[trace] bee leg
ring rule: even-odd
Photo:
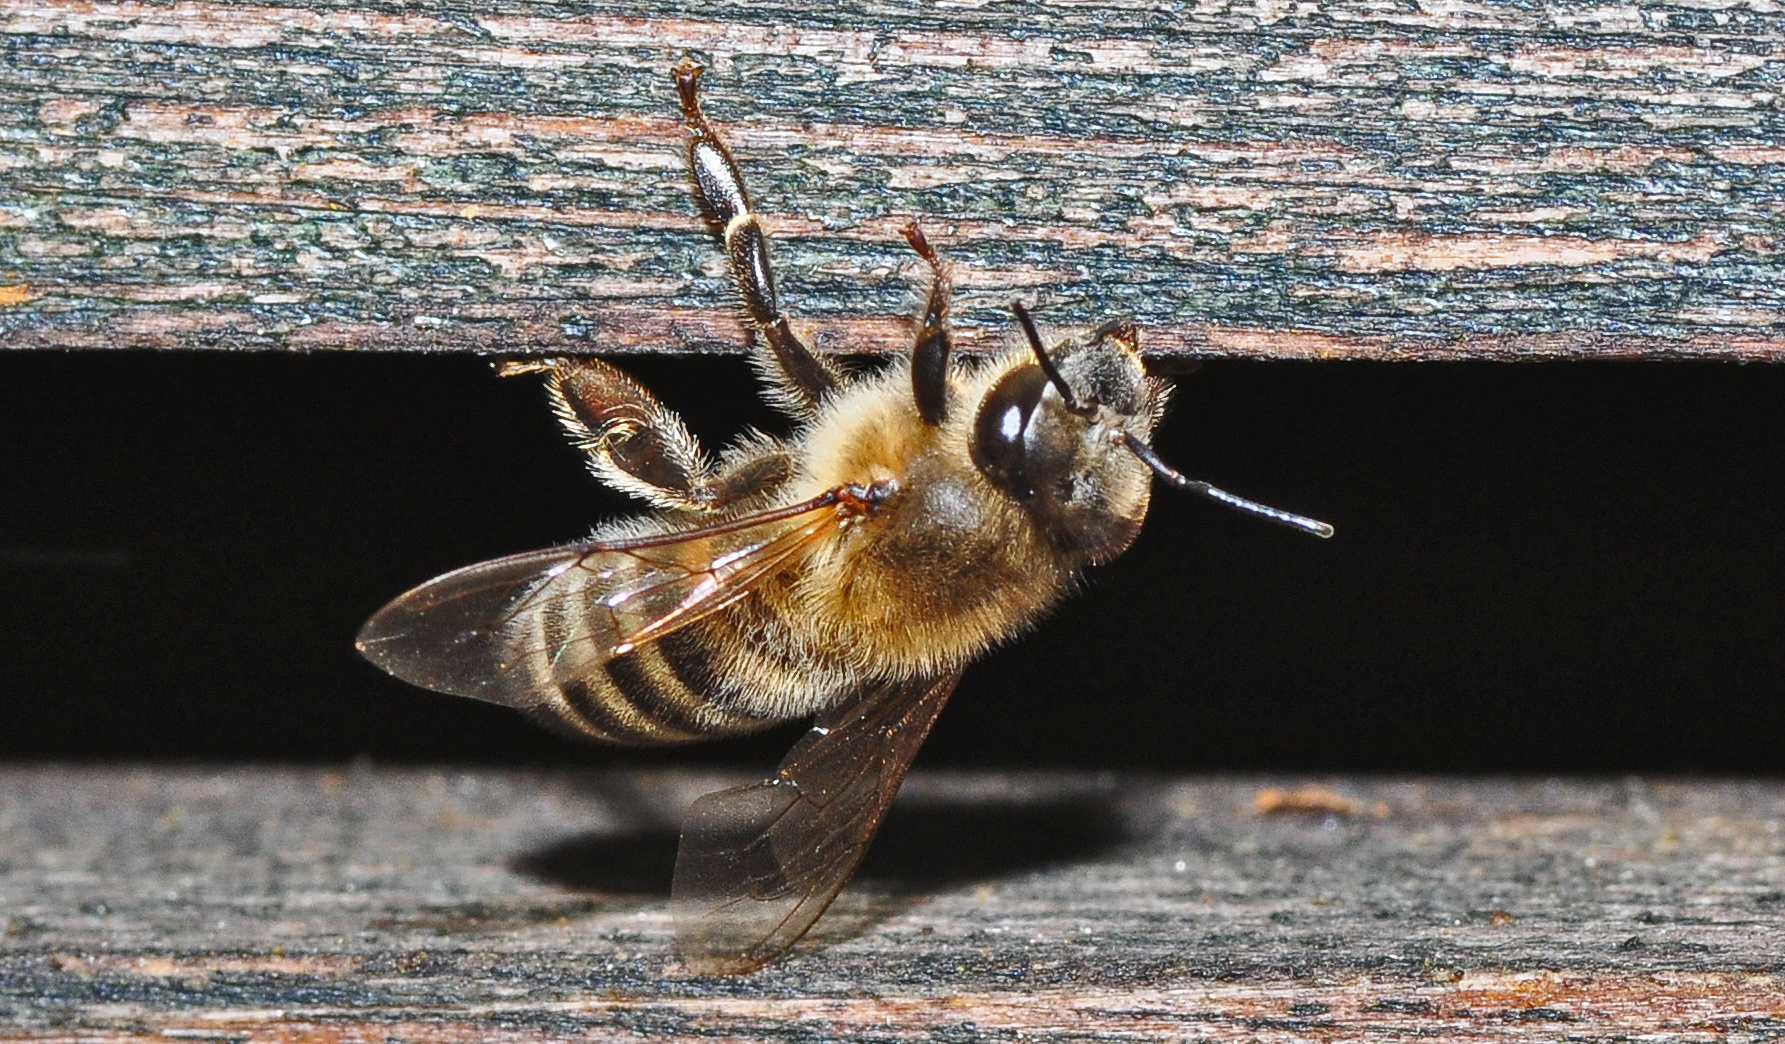
[[[951,344],[948,322],[948,307],[952,291],[952,283],[948,268],[930,245],[914,220],[903,233],[911,246],[931,267],[932,281],[914,344],[911,368],[915,401],[921,418],[932,427],[942,424],[947,414],[948,367]]]
[[[551,407],[577,446],[589,455],[589,468],[603,483],[663,508],[705,512],[722,506],[729,498],[731,483],[715,480],[713,466],[680,418],[625,372],[602,360],[587,358],[559,358],[505,363],[499,370],[501,376],[545,372]]]
[[[686,58],[673,69],[688,135],[688,159],[691,177],[704,218],[722,241],[744,310],[753,330],[757,364],[771,385],[771,399],[797,417],[810,417],[822,400],[844,382],[842,373],[800,341],[777,302],[766,233],[751,206],[742,178],[726,147],[701,112],[696,91],[702,68]]]

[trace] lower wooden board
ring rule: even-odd
[[[1759,1041],[1785,1037],[1785,781],[1156,778],[1073,774],[921,773],[911,778],[860,878],[791,959],[741,980],[691,977],[676,962],[665,901],[679,812],[694,796],[738,777],[694,771],[533,772],[448,769],[13,765],[0,773],[0,1038],[111,1042],[177,1038],[249,1041],[991,1040],[1620,1039]]]

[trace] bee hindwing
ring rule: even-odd
[[[710,794],[694,802],[686,817],[674,873],[672,903],[680,945],[689,967],[699,973],[740,974],[762,966],[790,948],[826,909],[860,863],[915,754],[961,675],[958,670],[943,676],[874,684],[818,717],[813,728],[789,752],[773,779]]]

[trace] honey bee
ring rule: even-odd
[[[700,797],[685,819],[671,890],[679,944],[691,970],[731,974],[752,971],[787,951],[819,917],[858,865],[920,744],[969,662],[1031,626],[1077,585],[1086,568],[1117,557],[1138,535],[1154,479],[1323,537],[1332,528],[1184,478],[1149,447],[1170,388],[1144,371],[1135,326],[1115,321],[1049,348],[1021,303],[1012,306],[1025,346],[974,364],[950,358],[950,268],[914,223],[905,236],[930,273],[910,355],[876,372],[849,373],[807,347],[776,299],[767,238],[734,161],[698,104],[699,66],[685,60],[675,68],[695,197],[728,258],[768,397],[796,422],[788,438],[751,435],[712,460],[673,413],[613,364],[585,357],[509,363],[503,373],[543,373],[552,408],[600,481],[650,503],[655,513],[605,524],[580,543],[505,557],[448,573],[400,596],[365,623],[356,645],[377,666],[417,686],[509,706],[597,741],[650,746],[752,732],[790,719],[815,718],[770,779]]]

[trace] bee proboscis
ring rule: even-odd
[[[1073,588],[1085,568],[1120,555],[1140,531],[1154,478],[1323,537],[1331,527],[1187,479],[1161,460],[1148,443],[1170,389],[1143,369],[1135,326],[1115,321],[1049,349],[1024,306],[1012,304],[1026,346],[972,365],[950,355],[950,268],[913,222],[905,236],[931,275],[909,355],[876,372],[848,374],[802,342],[776,299],[767,238],[731,156],[699,107],[697,66],[685,60],[674,72],[688,134],[688,163],[702,214],[725,248],[769,398],[796,422],[789,437],[749,436],[711,460],[673,412],[611,363],[582,357],[508,363],[504,373],[542,372],[553,408],[599,479],[656,507],[655,514],[606,524],[581,543],[497,559],[445,574],[397,598],[364,624],[357,648],[376,665],[419,686],[508,705],[598,741],[651,746],[747,732],[810,715],[815,721],[769,780],[702,796],[686,817],[671,893],[683,959],[696,971],[740,974],[785,953],[822,913],[858,865],[921,742],[969,662],[1030,626]]]

